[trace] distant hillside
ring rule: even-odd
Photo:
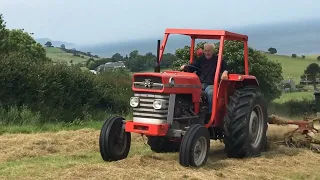
[[[268,25],[263,25],[239,28],[235,28],[225,29],[228,30],[249,35],[249,46],[253,47],[253,48],[266,51],[270,47],[275,47],[278,51],[279,54],[291,55],[293,53],[298,54],[319,54],[320,38],[320,19],[314,19],[301,22],[292,22]],[[157,39],[163,39],[163,34],[159,34],[157,37],[149,39],[130,41],[125,41],[117,43],[108,43],[89,46],[83,46],[77,48],[103,56],[111,56],[115,53],[121,53],[122,55],[129,54],[134,49],[140,50],[138,52],[145,53],[150,52],[155,53],[156,49]],[[176,48],[179,48],[190,43],[189,37],[174,35],[170,37],[166,48],[166,52],[174,52]],[[175,29],[179,27],[171,27]]]
[[[74,64],[79,64],[77,63],[85,64],[86,62],[90,57],[85,55],[80,55],[80,57],[76,56],[75,57],[72,53],[68,53],[64,51],[59,48],[55,47],[45,47],[47,53],[47,57],[51,58],[54,62],[65,62],[69,64],[69,65]],[[92,58],[95,60],[99,59],[101,58]]]
[[[300,81],[300,77],[304,72],[308,65],[312,63],[319,63],[319,62],[315,56],[306,57],[305,59],[300,58],[302,57],[292,58],[291,56],[281,55],[274,55],[265,53],[269,60],[278,62],[281,64],[283,73],[282,74],[284,79],[291,78],[297,83],[301,82]]]
[[[70,49],[71,48],[75,48],[76,46],[76,44],[62,41],[58,41],[52,40],[48,38],[36,38],[36,40],[35,38],[36,42],[41,43],[39,44],[45,45],[46,42],[49,41],[51,42],[53,46],[58,47],[60,47],[63,43],[66,47],[66,48]]]

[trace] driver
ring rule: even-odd
[[[209,103],[209,114],[211,114],[212,108],[213,89],[213,85],[214,81],[216,68],[218,59],[218,56],[213,53],[214,47],[215,49],[215,45],[213,44],[206,43],[204,46],[204,51],[203,49],[204,54],[193,61],[190,65],[197,67],[197,68],[191,67],[190,66],[185,69],[186,65],[182,65],[180,68],[181,70],[185,70],[189,72],[195,72],[199,67],[200,72],[197,72],[199,76],[202,86],[203,91],[207,94]],[[228,73],[227,69],[226,64],[223,60],[221,63],[220,75],[221,73],[221,79],[225,80],[228,79]]]

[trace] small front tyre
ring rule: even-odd
[[[131,136],[130,132],[125,132],[125,131],[122,126],[123,126],[123,122],[124,118],[120,117],[112,117],[108,119],[104,122],[104,123],[101,130],[99,140],[100,153],[104,161],[115,161],[125,159],[128,155],[130,149],[131,143]]]
[[[207,162],[209,149],[210,149],[210,135],[208,129],[204,127],[205,126],[199,124],[195,124],[195,125],[190,126],[183,138],[181,143],[179,157],[179,161],[180,165],[185,166],[198,167],[202,166]]]

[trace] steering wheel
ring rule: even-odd
[[[185,65],[184,70],[184,72],[186,67],[191,67],[196,69],[196,71],[201,71],[201,69],[193,65],[189,64],[190,65]]]

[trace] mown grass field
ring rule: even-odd
[[[191,179],[195,180],[206,179],[273,179],[277,180],[286,179],[319,179],[320,175],[319,167],[320,155],[305,149],[296,149],[276,145],[271,142],[281,139],[283,134],[293,128],[290,127],[278,127],[270,125],[268,136],[270,140],[270,147],[269,151],[263,153],[260,157],[244,159],[228,159],[223,152],[223,144],[218,141],[211,141],[211,149],[207,165],[199,169],[186,168],[179,165],[178,160],[178,153],[164,153],[160,154],[154,153],[144,143],[144,139],[140,136],[132,135],[132,141],[131,150],[128,158],[117,162],[104,162],[101,158],[98,144],[99,130],[89,129],[88,128],[74,131],[61,131],[54,133],[14,134],[6,134],[1,136],[0,141],[1,145],[0,152],[0,179],[101,179],[120,180],[124,179],[128,180],[133,179]]]

